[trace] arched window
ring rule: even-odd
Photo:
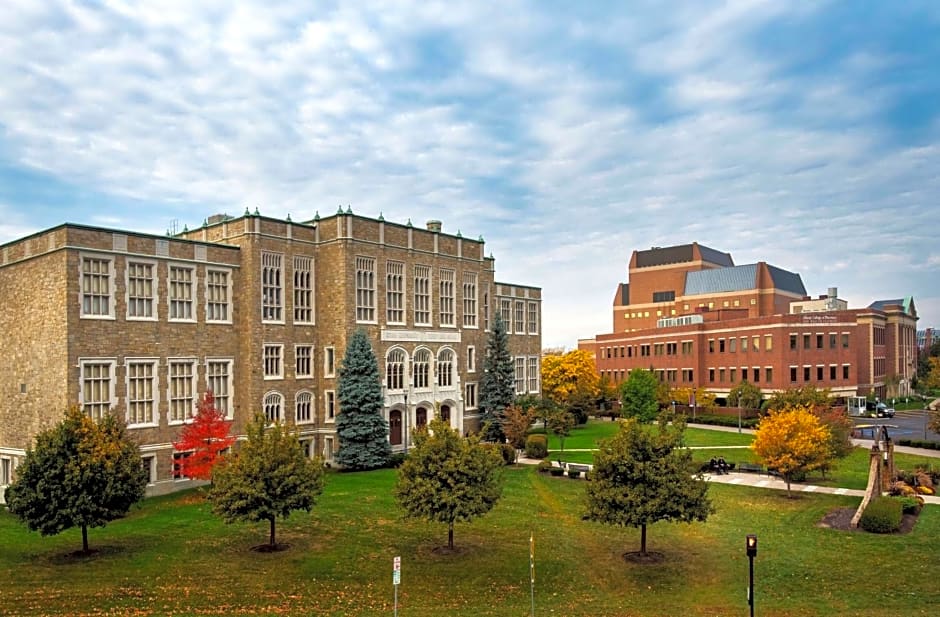
[[[263,398],[263,407],[265,416],[268,422],[272,423],[282,419],[283,398],[281,394],[277,392],[270,392]]]
[[[415,423],[417,427],[426,426],[428,419],[428,410],[424,407],[420,406],[416,408]]]
[[[441,420],[446,421],[444,422],[450,423],[451,410],[450,406],[446,404],[442,404],[440,408],[440,416]]]
[[[386,364],[386,385],[388,390],[402,390],[404,387],[404,380],[405,352],[399,348],[394,348],[388,352]]]
[[[437,378],[439,387],[450,387],[453,385],[454,359],[454,351],[448,348],[440,350],[438,355]]]
[[[311,393],[307,391],[301,391],[296,395],[295,404],[295,422],[299,424],[311,422],[313,419],[313,397]]]
[[[430,388],[430,383],[429,379],[431,360],[431,355],[429,350],[425,349],[420,349],[415,353],[414,360],[414,388]]]

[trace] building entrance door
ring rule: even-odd
[[[402,414],[400,410],[391,410],[389,414],[389,425],[390,435],[389,433],[390,444],[393,446],[402,445]]]

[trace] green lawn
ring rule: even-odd
[[[856,615],[866,617],[929,614],[940,604],[940,589],[929,583],[940,564],[940,506],[926,507],[912,534],[887,536],[840,532],[815,527],[829,509],[858,505],[858,498],[810,494],[791,500],[779,492],[723,485],[709,487],[717,512],[705,523],[686,525],[659,523],[648,528],[649,548],[666,555],[663,564],[644,566],[623,562],[622,552],[637,549],[640,532],[581,521],[584,482],[538,474],[532,466],[507,469],[505,495],[493,512],[471,524],[458,524],[455,537],[460,553],[448,556],[433,550],[447,542],[444,526],[401,520],[390,493],[395,473],[387,470],[358,474],[331,474],[320,503],[311,514],[298,513],[279,527],[279,538],[291,545],[288,551],[265,555],[248,549],[266,539],[265,524],[223,526],[193,492],[149,500],[125,519],[90,533],[91,546],[101,551],[90,559],[69,556],[81,543],[77,529],[48,539],[27,531],[8,514],[0,511],[0,613],[7,615],[389,615],[392,611],[391,558],[402,556],[399,615],[527,616],[529,607],[529,533],[535,534],[536,614],[578,617],[599,615],[706,616],[746,614],[744,590],[747,577],[744,535],[758,533],[760,550],[755,564],[757,613],[769,617]]]

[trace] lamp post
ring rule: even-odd
[[[749,577],[748,602],[750,609],[750,617],[754,617],[754,558],[757,553],[757,536],[754,534],[748,534],[746,537],[746,551],[749,561]]]
[[[405,410],[404,415],[404,449],[406,455],[408,451],[408,435],[409,415],[408,398],[408,394],[406,391],[404,394],[404,406]]]

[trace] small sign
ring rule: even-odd
[[[401,556],[397,556],[393,558],[393,571],[396,572],[400,572],[401,568]]]
[[[401,572],[397,570],[393,572],[393,585],[397,586],[400,585],[401,577]]]

